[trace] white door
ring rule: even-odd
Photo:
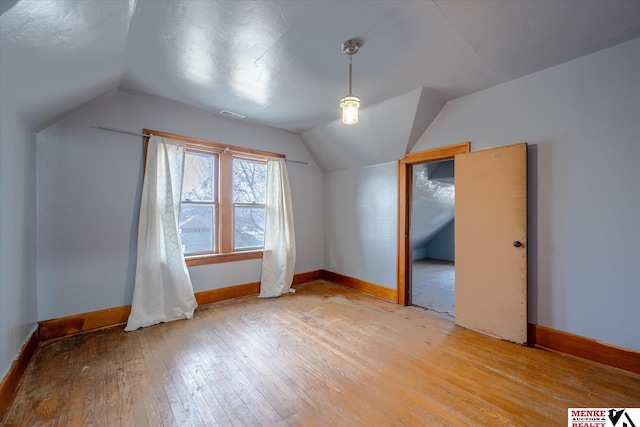
[[[527,344],[527,143],[455,155],[455,180],[456,184],[455,207],[455,318],[458,325],[498,338],[521,344]]]

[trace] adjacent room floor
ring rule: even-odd
[[[262,299],[252,296],[210,304],[198,308],[193,319],[162,324],[127,333],[118,327],[41,344],[26,371],[16,397],[0,424],[6,426],[297,426],[539,426],[566,425],[568,407],[634,407],[640,400],[640,376],[571,356],[497,340],[457,326],[440,316],[380,300],[324,281],[316,281],[299,286],[296,293],[273,299]]]
[[[455,317],[455,268],[453,262],[425,258],[427,259],[415,260],[412,264],[412,304],[435,312],[451,319]]]

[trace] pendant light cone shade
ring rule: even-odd
[[[360,98],[352,94],[352,56],[359,51],[360,43],[356,40],[348,40],[342,44],[342,51],[349,56],[349,94],[340,100],[340,106],[342,109],[342,122],[345,124],[354,124],[358,123],[358,116],[360,104]]]

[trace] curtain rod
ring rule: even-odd
[[[131,135],[138,136],[146,137],[150,137],[154,135],[128,131],[119,129],[101,126],[89,126],[92,128],[108,131]],[[308,165],[308,162],[288,159],[285,158],[285,161],[288,162],[303,164]],[[226,149],[227,151],[237,152],[228,148]]]

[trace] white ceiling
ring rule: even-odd
[[[342,42],[353,37],[362,40],[361,50],[353,58],[353,93],[360,96],[365,107],[425,88],[445,101],[504,82],[640,36],[640,1],[539,0],[408,1],[252,1],[149,0],[0,0],[0,93],[13,99],[14,104],[37,132],[71,110],[113,88],[132,90],[219,112],[223,108],[246,116],[248,120],[299,133],[333,122],[339,115],[338,100],[347,93],[348,59],[340,49]],[[416,130],[410,126],[405,133],[414,134]]]

